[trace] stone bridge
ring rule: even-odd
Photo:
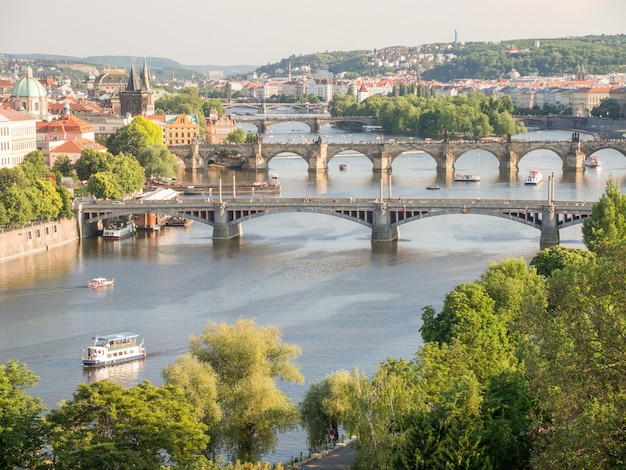
[[[343,218],[369,227],[372,231],[371,242],[393,242],[399,238],[399,226],[428,217],[453,214],[473,214],[500,217],[535,227],[541,231],[540,242],[541,248],[558,245],[560,241],[559,229],[580,223],[591,214],[593,204],[581,202],[567,202],[527,200],[459,200],[437,199],[393,200],[343,198],[339,199],[323,198],[282,198],[260,199],[248,198],[223,200],[219,199],[147,202],[119,204],[105,203],[92,204],[86,203],[75,204],[74,211],[84,234],[95,233],[94,227],[108,219],[145,213],[153,213],[184,217],[213,226],[213,240],[225,240],[240,237],[242,233],[242,223],[249,219],[281,213],[316,213]]]
[[[586,157],[602,149],[614,149],[626,157],[626,140],[534,141],[509,141],[470,142],[464,141],[439,142],[428,141],[353,143],[330,143],[318,141],[317,143],[264,143],[259,139],[253,144],[197,144],[189,146],[174,146],[169,149],[183,161],[188,169],[205,169],[210,161],[216,158],[222,152],[240,155],[244,162],[241,169],[250,171],[267,170],[271,159],[284,154],[295,154],[303,158],[308,164],[309,172],[324,172],[328,170],[329,163],[334,157],[343,152],[356,152],[363,155],[371,161],[373,172],[390,173],[394,160],[404,153],[417,151],[424,152],[435,160],[437,171],[450,172],[454,170],[456,161],[466,152],[476,150],[493,154],[498,161],[501,172],[508,172],[513,178],[516,174],[519,160],[531,152],[537,150],[551,150],[563,161],[563,170],[578,170],[583,168]]]

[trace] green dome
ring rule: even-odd
[[[16,82],[13,88],[11,96],[14,97],[27,97],[34,98],[45,97],[47,93],[43,85],[37,80],[33,78],[32,69],[28,67],[24,77]]]

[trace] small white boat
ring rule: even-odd
[[[480,182],[480,176],[474,174],[462,172],[457,172],[455,175],[454,180],[457,182]]]
[[[94,288],[109,287],[114,285],[114,278],[108,279],[100,277],[99,278],[95,278],[89,281],[88,283],[88,287],[90,288]]]
[[[536,185],[542,182],[543,181],[543,177],[542,173],[538,170],[530,170],[530,171],[525,181],[526,186],[527,185]]]
[[[140,344],[137,344],[138,335],[130,332],[114,334],[96,337],[92,346],[84,347],[83,352],[82,361],[85,367],[98,367],[127,362],[144,358],[146,357],[146,351],[143,346],[144,342],[143,339]]]
[[[438,185],[429,185],[425,187],[427,188],[425,189],[430,190],[440,190],[440,186]]]
[[[585,160],[585,166],[588,167],[597,168],[602,166],[602,162],[597,156],[592,154]]]
[[[104,229],[102,235],[103,239],[110,239],[117,240],[129,237],[135,234],[136,230],[134,222],[130,221],[119,221],[111,224]]]

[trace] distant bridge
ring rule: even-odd
[[[262,134],[267,134],[270,126],[275,124],[284,123],[302,123],[308,125],[311,133],[319,134],[323,125],[332,123],[345,122],[357,123],[361,125],[376,125],[378,120],[374,117],[366,116],[332,117],[305,117],[291,116],[287,118],[275,118],[271,117],[261,118],[246,118],[238,120],[239,124],[249,124],[254,125],[257,129],[257,133]]]
[[[456,161],[466,152],[474,150],[484,151],[493,154],[498,161],[501,172],[509,172],[512,178],[516,175],[519,161],[526,155],[535,150],[551,150],[563,161],[563,170],[578,170],[583,168],[586,157],[593,153],[603,149],[614,149],[626,157],[626,140],[601,140],[555,141],[548,140],[532,141],[519,140],[474,142],[464,141],[425,141],[417,140],[406,142],[389,141],[364,143],[339,143],[319,142],[310,144],[304,143],[265,143],[260,139],[253,144],[197,144],[189,146],[173,146],[168,149],[183,161],[188,169],[206,169],[210,161],[214,160],[222,153],[241,155],[243,162],[242,169],[252,171],[267,170],[271,159],[284,154],[294,154],[303,158],[308,164],[308,172],[327,171],[329,163],[334,157],[344,152],[356,152],[363,155],[371,161],[373,172],[391,173],[393,161],[405,152],[425,152],[435,160],[437,171],[450,172],[454,170]]]
[[[391,242],[398,239],[400,225],[434,216],[453,214],[476,214],[504,218],[537,228],[541,231],[540,244],[541,248],[558,245],[560,241],[559,229],[580,223],[591,214],[593,204],[583,202],[520,200],[409,199],[392,200],[343,198],[339,199],[325,198],[276,198],[268,199],[240,198],[225,200],[220,199],[184,200],[180,202],[153,202],[117,204],[99,202],[95,204],[84,203],[76,205],[74,209],[84,233],[93,233],[93,225],[115,217],[152,213],[184,217],[213,226],[213,240],[225,240],[240,237],[242,233],[242,223],[247,220],[268,215],[293,212],[300,213],[317,213],[343,218],[369,227],[372,231],[371,242]]]
[[[270,110],[283,109],[283,108],[292,110],[296,112],[305,113],[322,113],[326,114],[328,111],[328,103],[277,103],[255,102],[244,100],[238,101],[234,100],[228,103],[222,103],[225,110],[236,108],[249,108],[258,110],[264,114]]]

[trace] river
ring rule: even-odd
[[[0,363],[17,358],[42,379],[31,394],[42,398],[47,407],[55,407],[60,400],[70,398],[78,383],[108,378],[129,387],[146,379],[159,386],[162,382],[161,370],[187,351],[189,336],[200,334],[208,321],[233,323],[239,317],[251,318],[259,325],[273,324],[282,327],[283,341],[300,345],[303,354],[296,361],[307,381],[304,386],[280,385],[298,403],[311,383],[336,370],[357,368],[369,375],[385,358],[411,358],[421,343],[419,331],[422,306],[432,305],[439,310],[445,295],[460,282],[475,280],[490,264],[508,257],[532,258],[539,249],[539,230],[518,223],[489,216],[457,215],[435,217],[403,225],[397,245],[371,246],[369,228],[343,219],[315,214],[277,214],[243,222],[243,239],[213,243],[211,226],[196,223],[186,228],[166,228],[155,234],[139,234],[134,238],[114,242],[90,237],[77,246],[68,246],[0,264]],[[547,181],[534,188],[523,185],[529,168],[540,168],[546,175],[555,174],[555,199],[596,201],[603,192],[607,176],[624,177],[626,169],[623,155],[607,150],[598,153],[605,164],[600,170],[563,174],[560,160],[550,152],[536,151],[522,159],[517,181],[501,180],[494,156],[471,151],[460,159],[456,168],[481,174],[481,184],[454,183],[442,187],[435,197],[547,199]],[[363,157],[348,154],[334,158],[325,177],[309,176],[304,160],[292,156],[271,160],[269,173],[280,177],[282,196],[376,197],[380,190],[380,176],[372,174],[370,162]],[[81,350],[94,335],[133,330],[146,339],[147,360],[87,373],[80,363]],[[394,197],[433,197],[424,187],[439,181],[433,160],[425,154],[412,153],[395,160],[389,182]],[[308,450],[303,432],[284,434],[275,453],[267,456],[268,461],[285,461]],[[273,127],[272,139],[311,138],[306,130],[292,124]],[[211,170],[200,174],[184,174],[185,182],[213,182],[216,178],[233,179],[232,171]],[[560,231],[563,246],[582,247],[580,225]],[[98,276],[115,277],[115,287],[104,290],[86,289],[87,280]],[[376,135],[350,134],[326,126],[322,133],[332,139],[375,139]],[[532,138],[569,138],[570,132],[533,133]],[[268,174],[236,174],[237,182],[267,179]],[[346,163],[346,171],[339,170],[340,163]]]

